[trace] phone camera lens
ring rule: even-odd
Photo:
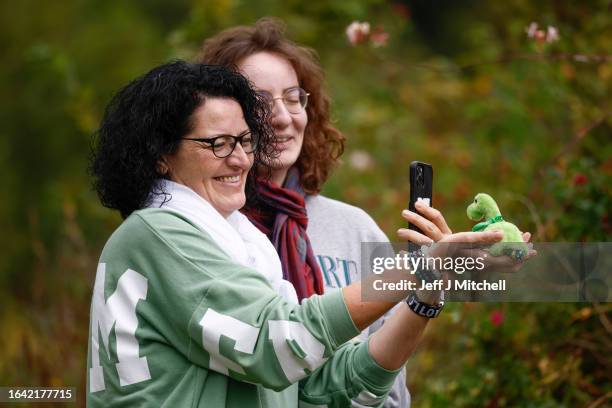
[[[418,166],[417,169],[416,183],[419,188],[423,188],[425,183],[424,182],[423,171],[422,167]]]

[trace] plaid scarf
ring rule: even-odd
[[[268,181],[258,181],[258,190],[263,204],[257,208],[248,208],[241,210],[257,228],[267,235],[279,254],[283,272],[283,278],[289,281],[294,285],[299,301],[314,294],[323,294],[324,289],[321,271],[315,259],[310,241],[306,233],[308,221],[305,205],[304,192],[299,183],[299,171],[295,168],[290,168],[284,186],[280,187]]]

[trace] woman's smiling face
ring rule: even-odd
[[[253,153],[246,154],[239,142],[232,153],[224,158],[219,158],[214,155],[211,146],[207,143],[190,140],[182,140],[177,150],[173,154],[164,156],[164,164],[167,168],[167,174],[171,180],[189,187],[214,207],[222,216],[227,217],[233,212],[243,207],[246,201],[245,186],[248,172],[253,163]],[[241,107],[234,99],[209,97],[194,111],[191,117],[192,131],[183,137],[190,138],[210,138],[221,135],[231,135],[236,136],[248,130]]]
[[[278,184],[282,184],[290,167],[296,162],[300,154],[303,142],[305,128],[308,122],[307,114],[305,108],[297,113],[289,113],[281,98],[286,91],[300,86],[295,70],[287,59],[277,54],[263,51],[253,54],[245,58],[238,64],[239,71],[250,80],[258,91],[264,91],[274,98],[272,110],[272,123],[275,133],[276,146],[280,151],[280,155],[273,163],[272,181]]]

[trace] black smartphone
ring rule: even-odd
[[[418,213],[415,208],[416,201],[420,199],[430,206],[432,206],[433,180],[433,167],[429,164],[417,161],[413,161],[410,165],[410,195],[408,208],[410,211]],[[418,249],[419,245],[409,242],[409,251],[414,251]],[[418,232],[422,232],[417,226],[409,223],[408,228]]]

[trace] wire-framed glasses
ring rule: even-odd
[[[283,96],[273,97],[268,91],[258,91],[257,93],[269,103],[271,109],[273,109],[274,101],[278,99],[282,100],[288,112],[292,114],[299,114],[307,107],[309,93],[308,93],[303,89],[298,87],[286,89],[282,95]]]
[[[215,156],[219,158],[224,158],[232,154],[237,144],[240,143],[244,152],[248,154],[254,152],[257,147],[258,137],[249,130],[244,131],[237,136],[229,135],[221,135],[209,138],[184,138],[182,139],[205,143],[210,146]]]

